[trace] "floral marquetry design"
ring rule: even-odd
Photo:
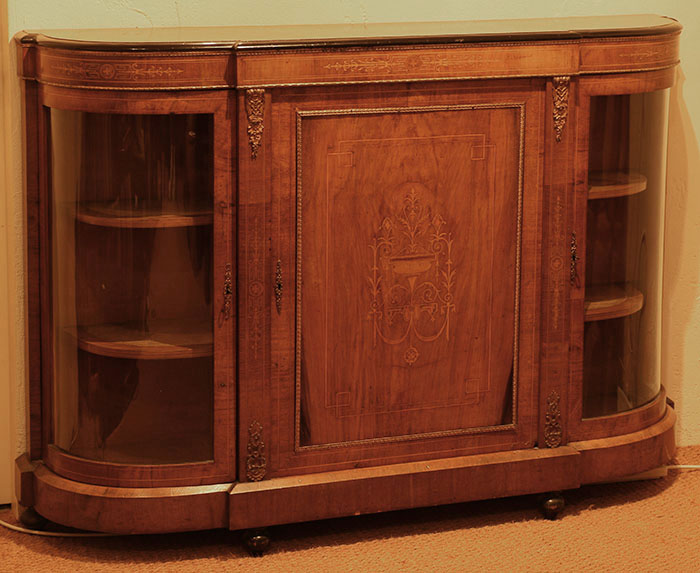
[[[145,79],[159,79],[176,77],[184,73],[183,67],[170,63],[157,64],[153,63],[125,63],[121,62],[105,63],[86,61],[61,61],[51,68],[51,72],[74,78],[96,80],[108,80],[137,81]]]
[[[419,357],[419,352],[415,347],[411,346],[406,351],[404,354],[404,359],[407,364],[411,365],[417,361]]]
[[[426,205],[423,198],[429,191],[419,183],[404,184],[403,203],[392,216],[384,218],[370,245],[372,257],[370,282],[371,294],[370,314],[373,324],[373,344],[375,348],[380,341],[390,345],[407,344],[402,358],[409,367],[419,361],[420,354],[414,343],[418,341],[425,343],[434,342],[443,336],[449,341],[451,316],[455,309],[453,294],[455,275],[452,257],[453,235],[446,230],[447,220]]]

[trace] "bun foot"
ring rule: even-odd
[[[247,548],[251,555],[255,557],[260,557],[269,549],[270,541],[268,530],[264,528],[252,529],[247,531],[244,535],[244,541]]]
[[[561,493],[557,492],[545,495],[541,498],[540,505],[543,515],[550,520],[556,520],[559,514],[565,508],[565,500]]]
[[[47,519],[37,513],[33,507],[27,507],[19,516],[19,520],[26,528],[34,530],[42,530],[46,527]]]

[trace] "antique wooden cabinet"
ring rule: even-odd
[[[659,357],[668,93],[675,79],[680,25],[667,17],[631,16],[588,19],[263,28],[70,31],[19,34],[17,40],[24,101],[29,337],[28,452],[17,460],[18,499],[47,518],[74,527],[111,532],[160,532],[225,527],[235,529],[527,493],[557,491],[659,467],[674,454],[674,414],[661,387]],[[547,506],[551,516],[562,507],[556,495]]]

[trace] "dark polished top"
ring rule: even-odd
[[[613,16],[505,20],[355,24],[181,28],[159,28],[52,30],[19,33],[16,38],[23,43],[34,43],[44,46],[89,50],[147,51],[163,50],[244,49],[302,48],[332,46],[374,46],[424,43],[429,44],[550,40],[570,40],[592,38],[646,36],[679,32],[682,27],[675,19],[653,15]]]

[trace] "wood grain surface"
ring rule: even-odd
[[[534,443],[533,381],[536,376],[537,256],[539,193],[537,162],[538,134],[536,127],[543,95],[541,81],[513,81],[495,100],[482,84],[449,89],[429,84],[408,90],[386,87],[314,90],[306,87],[264,96],[273,110],[256,157],[247,151],[239,156],[239,172],[256,173],[242,188],[244,204],[252,215],[252,197],[265,202],[264,190],[273,190],[268,204],[256,208],[271,214],[272,253],[256,252],[254,237],[260,230],[254,216],[239,223],[250,249],[239,254],[243,270],[249,278],[239,288],[248,295],[248,304],[238,311],[271,339],[273,373],[254,380],[243,371],[238,384],[251,408],[242,412],[240,441],[247,444],[249,425],[259,422],[266,436],[274,436],[278,449],[266,452],[267,476],[282,475],[403,460],[444,452],[465,453],[517,447]],[[510,363],[499,364],[501,380],[481,385],[464,368],[480,368],[467,337],[488,348],[486,314],[455,289],[453,297],[461,302],[457,313],[440,310],[440,301],[422,298],[421,336],[435,337],[435,343],[407,340],[390,345],[378,336],[375,350],[372,312],[373,246],[385,220],[396,219],[396,234],[413,181],[428,223],[452,234],[452,271],[457,260],[466,273],[487,273],[493,255],[494,280],[479,300],[499,305],[503,313],[501,339],[492,341],[513,365],[513,394],[509,394]],[[394,253],[401,272],[414,273],[415,277],[395,275],[410,289],[409,278],[418,286],[437,274],[440,297],[448,294],[441,282],[448,258],[444,252],[427,255],[417,252]],[[503,158],[501,203],[477,203],[462,216],[454,212],[469,187],[480,188],[490,153]],[[272,305],[269,329],[257,309],[260,280],[273,280],[278,259],[284,284],[279,314]],[[471,163],[447,164],[454,145],[471,147],[473,138],[456,136],[455,130],[478,133],[487,127],[505,138],[488,140],[483,154],[478,136]],[[461,253],[454,247],[462,239],[452,217],[466,225],[482,225],[490,210],[497,226],[481,251],[465,237]],[[348,126],[343,145],[355,147],[356,183],[346,177],[354,172],[334,146],[326,159],[326,149],[333,137],[324,122]],[[403,336],[411,319],[397,314],[395,325],[382,324],[382,333],[391,340]],[[259,372],[265,346],[250,345],[242,359]],[[467,362],[452,361],[442,348],[461,345]],[[490,412],[481,412],[479,393],[490,388]],[[384,135],[390,124],[407,143],[403,147]],[[425,220],[419,230],[421,247],[433,239]],[[367,349],[361,361],[349,349],[361,341]],[[325,258],[316,240],[333,245],[332,257]],[[378,171],[371,160],[379,151],[387,165]],[[442,380],[431,389],[418,383],[418,379]],[[466,330],[469,313],[476,313],[472,332]],[[351,384],[356,396],[342,408]],[[453,369],[460,374],[455,382],[444,374]],[[323,317],[333,335],[326,342]],[[379,198],[385,186],[390,200]],[[518,279],[525,286],[516,296]],[[445,174],[430,165],[438,161]],[[435,194],[445,188],[445,200]],[[324,367],[328,352],[328,381]],[[419,166],[418,159],[434,158]],[[326,197],[334,197],[326,211]],[[434,323],[428,314],[435,307]]]
[[[618,197],[632,195],[644,191],[647,186],[647,178],[642,174],[636,173],[614,172],[600,172],[589,174],[589,199],[601,199]]]
[[[297,357],[302,363],[297,385],[300,396],[300,448],[422,434],[434,434],[515,424],[512,394],[518,387],[517,355],[519,348],[516,302],[520,297],[520,205],[523,193],[519,177],[524,143],[524,108],[496,102],[461,106],[403,107],[298,113],[297,151],[302,177],[298,184],[297,240],[301,242],[301,258],[297,262],[297,303],[301,318]]]
[[[211,325],[206,322],[191,322],[179,320],[168,320],[164,321],[151,321],[148,332],[143,331],[135,325],[121,324],[103,324],[77,328],[69,333],[77,339],[78,347],[91,353],[119,358],[146,359],[154,360],[165,359],[195,358],[205,356],[211,356],[213,351]]]
[[[211,225],[213,220],[211,208],[206,205],[189,209],[155,206],[150,209],[142,209],[136,214],[132,210],[120,208],[107,203],[83,203],[76,215],[77,220],[91,225],[125,228],[166,228]]]
[[[127,534],[138,533],[156,533],[218,528],[227,526],[227,504],[231,483],[220,483],[215,485],[166,488],[160,487],[135,488],[123,487],[113,488],[79,483],[62,478],[40,464],[35,471],[36,489],[35,507],[40,514],[47,518],[66,525],[96,531]]]
[[[665,92],[675,81],[680,25],[672,19],[642,16],[601,19],[598,29],[585,19],[521,23],[377,26],[363,36],[353,27],[209,30],[176,31],[28,33],[16,37],[24,100],[28,251],[29,452],[16,462],[20,498],[49,518],[70,526],[127,534],[221,527],[242,528],[574,487],[665,463],[673,453],[674,414],[666,405],[653,348],[659,322],[656,248],[663,195],[659,178]]]
[[[633,286],[629,284],[611,284],[591,287],[586,290],[586,298],[584,306],[584,320],[588,321],[612,319],[630,315],[640,310],[644,304],[644,295]]]

